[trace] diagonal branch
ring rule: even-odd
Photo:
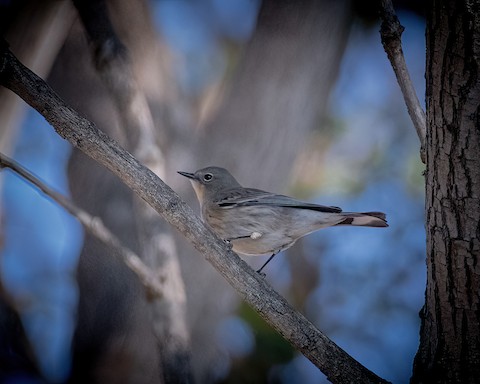
[[[87,231],[108,246],[115,250],[125,263],[139,278],[150,294],[158,297],[162,297],[163,288],[158,276],[155,276],[152,272],[133,251],[123,246],[121,242],[103,223],[100,218],[92,216],[74,204],[63,195],[55,191],[46,185],[39,179],[23,167],[17,162],[0,153],[0,169],[4,168],[8,168],[30,183],[37,187],[43,193],[48,196],[62,207],[78,220],[84,227]]]
[[[292,308],[284,298],[280,295],[258,274],[254,271],[204,224],[178,195],[150,170],[139,163],[134,157],[101,131],[92,123],[85,119],[64,103],[56,93],[41,79],[21,64],[5,45],[0,43],[0,83],[16,93],[35,109],[40,112],[53,127],[59,135],[81,150],[90,157],[106,167],[117,176],[187,238],[202,255],[213,265],[241,296],[250,305],[296,349],[301,352],[309,359],[334,383],[385,383],[385,381],[360,364],[321,332],[306,318]]]
[[[400,23],[393,7],[392,0],[381,0],[380,14],[382,21],[380,32],[382,43],[390,61],[405,100],[408,112],[418,135],[421,147],[420,154],[423,164],[426,160],[425,153],[426,129],[426,116],[421,106],[410,77],[402,49],[401,38],[404,28]]]

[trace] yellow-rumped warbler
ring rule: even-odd
[[[272,255],[257,272],[261,273],[262,270],[277,253],[290,247],[300,238],[315,231],[326,227],[338,225],[346,225],[376,227],[388,227],[385,214],[381,212],[366,212],[362,213],[348,212],[342,212],[341,208],[330,206],[324,206],[300,201],[287,196],[272,193],[256,189],[242,187],[237,181],[226,169],[218,167],[207,167],[193,173],[177,172],[190,179],[200,204],[202,217],[218,236],[231,243],[235,252],[247,255]]]

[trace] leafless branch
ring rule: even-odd
[[[121,242],[103,223],[100,218],[92,216],[74,204],[64,196],[50,188],[38,178],[28,171],[17,162],[0,153],[0,168],[9,168],[21,177],[38,188],[42,192],[56,202],[78,220],[84,226],[86,230],[105,244],[115,250],[125,263],[139,278],[142,283],[147,289],[149,294],[162,298],[163,289],[158,276],[155,276],[152,272],[133,251],[123,246]]]
[[[128,147],[137,158],[161,177],[164,173],[164,157],[156,143],[154,122],[146,98],[139,88],[134,77],[128,50],[118,37],[115,31],[109,16],[106,2],[102,0],[73,0],[78,10],[89,39],[95,66],[115,105],[127,137]]]
[[[111,20],[106,0],[74,0],[87,34],[92,57],[97,71],[116,109],[126,141],[126,147],[141,162],[162,178],[165,173],[165,160],[162,152],[157,144],[157,138],[161,130],[156,127],[146,98],[135,78],[130,53],[117,34]],[[184,284],[175,247],[166,247],[165,244],[174,244],[171,228],[147,203],[138,198],[133,200],[134,208],[134,219],[136,223],[140,249],[139,253],[147,266],[153,271],[162,271],[164,291],[161,300],[150,302],[153,329],[158,340],[169,340],[169,343],[159,342],[158,347],[161,352],[161,371],[166,382],[191,382],[192,372],[190,361],[190,338],[186,318],[186,305]]]
[[[363,366],[325,336],[306,318],[292,308],[284,298],[280,295],[258,274],[252,269],[206,226],[180,198],[176,193],[151,171],[139,163],[134,157],[96,127],[65,104],[47,84],[18,61],[6,46],[0,46],[0,83],[16,93],[43,115],[61,137],[107,168],[117,176],[187,238],[202,255],[213,265],[241,296],[252,307],[289,342],[315,364],[333,383],[349,383],[353,382],[372,383],[385,383],[385,381]]]
[[[408,112],[415,128],[421,144],[420,155],[423,163],[426,163],[425,151],[426,129],[426,120],[425,113],[421,106],[410,77],[402,49],[401,38],[404,28],[400,23],[395,11],[391,0],[381,0],[381,6],[380,13],[382,22],[380,31],[382,43],[392,66],[404,97]]]

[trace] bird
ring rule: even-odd
[[[233,251],[247,256],[270,255],[268,259],[256,272],[265,275],[261,272],[273,258],[278,253],[293,246],[298,239],[323,228],[334,226],[343,226],[388,227],[385,212],[343,212],[341,208],[334,206],[326,206],[301,201],[294,198],[257,189],[243,187],[225,167],[209,166],[193,173],[178,171],[179,174],[189,179],[192,185],[200,205],[202,220],[221,238],[232,245]]]

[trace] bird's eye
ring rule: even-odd
[[[203,180],[207,182],[211,181],[213,179],[213,175],[210,173],[208,173],[203,176]]]

